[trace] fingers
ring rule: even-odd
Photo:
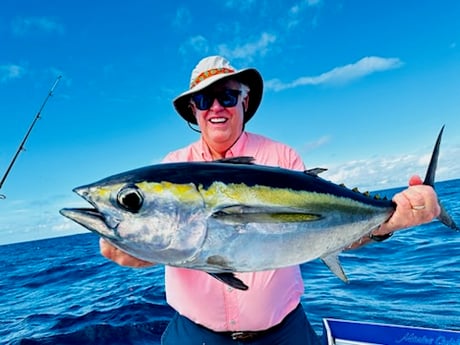
[[[429,203],[429,197],[427,197],[427,192],[422,189],[420,185],[414,186],[403,191],[395,196],[396,200],[394,200],[397,204],[403,206],[408,209],[417,210],[424,209],[428,207],[427,203]]]
[[[423,184],[423,182],[419,175],[415,175],[411,177],[409,181],[409,186],[419,185]]]
[[[431,221],[439,215],[441,210],[435,192],[431,186],[423,185],[417,183],[399,193],[395,194],[393,201],[397,204],[396,209],[392,217],[375,232],[376,235],[381,235],[398,230],[426,223]]]
[[[124,266],[136,268],[152,266],[153,263],[141,260],[134,257],[120,250],[101,238],[99,243],[100,247],[101,254],[108,259],[113,261],[119,265]]]

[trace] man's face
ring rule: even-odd
[[[204,140],[208,145],[212,151],[223,153],[231,147],[242,133],[244,121],[244,110],[247,106],[248,102],[248,97],[241,94],[241,86],[239,82],[232,80],[228,80],[221,83],[217,83],[202,91],[196,101],[192,101],[192,106]],[[204,107],[210,107],[206,110],[199,110]],[[231,106],[234,102],[236,96],[236,104]]]

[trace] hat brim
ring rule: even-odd
[[[259,72],[255,69],[251,68],[247,68],[233,73],[219,74],[208,78],[202,81],[190,90],[188,90],[177,97],[173,100],[173,104],[177,112],[188,122],[192,124],[197,124],[196,119],[190,107],[190,99],[191,95],[204,89],[219,81],[230,79],[234,79],[246,85],[250,88],[248,109],[246,111],[244,115],[244,123],[246,123],[250,120],[257,110],[262,100],[263,88],[263,79]]]

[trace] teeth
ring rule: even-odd
[[[227,121],[227,119],[225,118],[214,118],[210,119],[210,122],[215,123],[223,123]]]

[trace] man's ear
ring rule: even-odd
[[[248,109],[249,99],[249,95],[247,95],[243,101],[242,103],[243,105],[243,109],[245,113],[246,113]]]

